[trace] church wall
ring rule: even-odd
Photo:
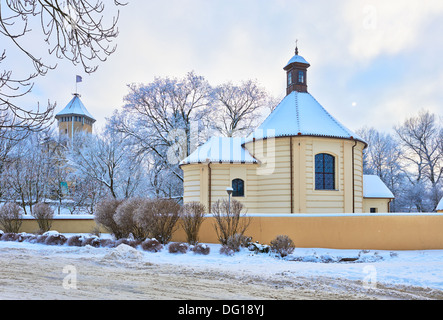
[[[59,133],[62,134],[66,134],[66,132],[71,139],[72,133],[72,122],[71,121],[63,122],[59,120],[58,123]],[[92,126],[88,124],[82,124],[82,122],[78,121],[74,121],[74,132],[85,131],[91,133],[92,133]]]
[[[363,186],[362,155],[363,143],[359,142],[354,146],[355,142],[351,140],[302,136],[260,140],[253,143],[249,143],[245,146],[251,154],[262,162],[259,164],[211,163],[209,169],[207,163],[181,166],[184,172],[184,202],[199,201],[208,208],[210,199],[211,205],[219,199],[228,199],[226,188],[231,186],[231,180],[239,178],[245,181],[245,197],[233,197],[242,202],[249,213],[335,213],[368,212],[363,206]],[[335,179],[336,190],[315,190],[315,155],[319,153],[328,153],[335,157]],[[292,191],[291,188],[291,140],[292,142]],[[355,189],[351,190],[353,179],[355,183]],[[209,182],[212,188],[209,193]],[[352,168],[354,162],[354,177]],[[354,160],[351,159],[354,151]],[[209,171],[211,176],[209,180]]]

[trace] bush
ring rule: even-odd
[[[101,246],[101,244],[100,239],[96,236],[90,236],[92,237],[84,238],[82,242],[82,246],[90,245],[91,246],[96,247],[96,248]]]
[[[253,243],[254,242],[250,242],[247,247],[249,251],[253,251],[256,253],[269,253],[270,251],[270,247],[269,245],[261,244],[257,242]]]
[[[222,245],[220,249],[219,253],[222,254],[230,256],[234,255],[234,250],[226,245]]]
[[[244,207],[242,203],[234,199],[230,203],[226,200],[219,200],[212,205],[212,213],[214,217],[216,222],[214,226],[216,231],[219,242],[223,245],[227,245],[228,238],[236,234],[243,235],[248,227],[251,221],[250,217],[246,217],[246,215],[242,213]]]
[[[114,216],[118,207],[122,202],[121,200],[117,200],[112,198],[108,198],[100,202],[96,205],[95,212],[95,221],[99,224],[103,226],[107,231],[114,235],[116,239],[125,238],[130,234],[126,230],[122,230],[122,228],[118,225],[114,219]]]
[[[121,244],[124,244],[132,247],[135,248],[140,244],[141,244],[141,241],[139,240],[128,239],[126,238],[120,238],[122,239],[118,239],[115,243],[115,247],[117,247]]]
[[[166,244],[171,240],[173,232],[176,230],[180,207],[174,200],[155,199],[153,200],[147,200],[142,202],[140,206],[136,209],[135,216],[135,220],[138,225],[146,230],[148,237],[157,239],[162,245]]]
[[[131,198],[122,202],[117,208],[114,217],[114,219],[118,226],[120,227],[124,234],[132,234],[135,239],[140,240],[144,240],[147,236],[147,229],[143,227],[134,219],[135,215],[135,211],[142,205],[144,201],[149,201],[141,198]]]
[[[270,244],[271,250],[271,251],[277,253],[280,257],[284,257],[293,252],[295,248],[295,246],[292,240],[286,235],[280,235],[273,239]]]
[[[186,243],[182,242],[176,242],[169,244],[169,245],[168,249],[169,253],[186,253],[188,249],[188,245]]]
[[[100,239],[99,242],[100,240],[100,245],[101,247],[114,248],[115,246],[115,242],[111,239]]]
[[[15,203],[11,202],[6,202],[0,209],[0,225],[2,225],[5,233],[18,233],[20,228],[22,224],[22,210],[20,206]]]
[[[199,254],[208,255],[210,251],[210,247],[208,245],[199,243],[195,245],[190,249],[196,254]]]
[[[67,239],[67,245],[70,246],[74,246],[81,247],[83,245],[84,237],[85,236],[79,235],[73,235]]]
[[[143,242],[141,244],[142,249],[146,251],[153,252],[159,252],[163,247],[163,245],[157,240],[153,238],[154,239],[147,239]]]
[[[229,236],[226,242],[226,246],[230,248],[235,252],[236,252],[240,251],[240,247],[246,247],[251,240],[251,238],[249,237],[247,237],[241,234],[235,234],[230,236]]]
[[[197,244],[198,240],[198,233],[201,225],[204,219],[205,212],[206,210],[204,205],[198,202],[191,202],[184,205],[183,206],[180,211],[181,224],[186,234],[187,238],[187,242],[192,245]]]
[[[47,245],[62,245],[66,243],[67,239],[65,236],[57,232],[53,232],[49,231],[42,235],[46,235],[47,236],[44,243]]]
[[[5,234],[4,232],[1,238],[2,241],[16,241],[18,236],[17,233],[7,232]]]
[[[33,210],[32,214],[38,223],[39,229],[38,233],[42,234],[43,233],[49,231],[52,225],[52,220],[54,216],[54,211],[48,204],[44,203],[38,203],[33,206]]]

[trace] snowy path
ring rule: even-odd
[[[219,245],[211,245],[211,253],[207,256],[190,254],[169,254],[166,249],[158,253],[150,253],[124,246],[112,249],[104,248],[56,246],[0,241],[0,299],[348,299],[443,299],[443,251],[389,252],[376,253],[384,260],[371,262],[374,252],[366,252],[368,263],[326,263],[285,261],[265,255],[254,255],[245,250],[231,257],[218,254]],[[299,249],[293,253],[308,259],[321,255],[355,255],[359,251],[314,249]],[[362,283],[371,272],[377,282],[375,288],[365,287]],[[76,288],[68,287],[75,282]]]

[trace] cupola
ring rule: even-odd
[[[307,92],[307,69],[310,65],[303,57],[298,54],[298,46],[295,50],[295,55],[291,58],[284,68],[287,73],[287,87],[286,91],[287,95],[294,91],[301,92]]]

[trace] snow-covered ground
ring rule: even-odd
[[[211,252],[207,255],[199,255],[189,251],[184,254],[170,254],[166,247],[158,253],[143,251],[140,247],[134,248],[124,245],[115,248],[73,247],[65,245],[53,246],[23,242],[0,241],[0,283],[9,285],[8,289],[0,289],[0,298],[14,298],[15,280],[6,278],[13,274],[14,279],[21,277],[19,269],[26,265],[32,272],[32,265],[38,265],[39,261],[59,259],[63,264],[76,266],[81,261],[94,261],[104,268],[116,261],[120,262],[118,272],[124,272],[153,265],[160,269],[164,267],[173,270],[193,270],[192,276],[198,278],[199,272],[211,271],[212,273],[229,274],[234,278],[249,279],[278,279],[282,285],[296,281],[300,284],[301,279],[328,279],[353,282],[355,286],[359,286],[364,290],[376,290],[380,288],[404,286],[421,288],[432,297],[442,298],[443,282],[443,250],[404,251],[346,250],[319,248],[296,248],[292,254],[283,259],[270,254],[254,253],[245,248],[231,256],[219,254],[220,244],[208,244]],[[417,298],[427,298],[423,292]],[[17,292],[18,299],[24,292]],[[60,279],[66,276],[60,272]],[[45,288],[38,288],[41,293]],[[15,266],[12,262],[21,264]]]

